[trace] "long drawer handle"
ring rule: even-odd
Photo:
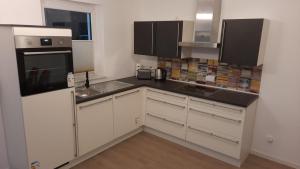
[[[222,116],[211,113],[209,113],[202,111],[192,108],[190,108],[190,110],[202,113],[208,115],[212,116],[213,117],[221,118],[226,120],[233,121],[237,123],[242,123],[242,120],[238,120],[229,118]]]
[[[212,132],[210,132],[194,128],[190,126],[188,126],[189,129],[199,132],[212,136],[226,141],[232,142],[236,144],[239,144],[240,142],[236,140],[234,140],[227,138],[217,135]]]
[[[165,93],[157,91],[151,90],[152,89],[147,89],[148,91],[157,93],[161,94],[175,97],[183,99],[185,99],[187,98],[183,96],[179,96]]]
[[[184,127],[186,125],[178,122],[176,122],[172,121],[165,118],[161,117],[148,113],[147,114],[147,115],[160,119],[166,121],[170,123],[173,123]]]
[[[193,101],[201,103],[210,105],[214,107],[220,107],[233,110],[236,111],[238,111],[242,113],[243,111],[243,109],[237,109],[224,106],[213,104],[215,103],[209,103],[197,100],[191,99],[191,101]]]
[[[73,121],[74,137],[74,157],[78,157],[79,154],[78,149],[78,131],[77,126],[78,122],[77,117],[77,113],[75,108],[76,106],[75,95],[75,91],[71,91],[72,102],[73,106],[72,104],[73,108],[73,119],[74,117]]]
[[[149,97],[146,98],[152,100],[159,102],[160,102],[171,105],[179,107],[183,109],[187,108],[185,107],[187,106],[183,106],[172,103],[165,101],[161,101],[163,100],[156,99]]]
[[[141,90],[137,90],[132,92],[126,93],[121,95],[115,96],[115,98],[119,98],[125,96],[137,93]]]
[[[97,102],[87,105],[79,106],[79,109],[81,109],[93,106],[94,105],[106,102],[112,100],[112,98],[110,98]]]

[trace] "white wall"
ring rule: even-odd
[[[285,1],[281,0],[222,0],[223,5],[222,10],[222,18],[266,18],[271,20],[266,51],[262,81],[261,94],[258,106],[257,116],[254,135],[253,150],[256,153],[291,165],[300,167],[300,108],[300,77],[299,79],[300,68],[298,65],[300,62],[300,49],[298,46],[300,42],[299,29],[300,31],[300,22],[297,22],[300,15],[300,1],[296,0],[289,0]],[[193,19],[194,15],[196,0],[141,0],[141,7],[140,16],[137,16],[137,20],[156,20]],[[265,136],[269,134],[274,136],[275,140],[273,144],[267,143]],[[145,62],[150,59],[144,58]]]
[[[5,137],[3,127],[2,115],[1,108],[0,106],[0,169],[8,169],[7,153],[6,147],[5,144]]]
[[[0,24],[12,24],[31,25],[42,25],[42,18],[40,4],[40,0],[8,0],[10,1],[5,0],[1,0],[0,3],[0,9],[1,7],[0,14]]]
[[[300,81],[299,77],[300,69],[299,64],[300,60],[299,56],[300,50],[298,46],[300,42],[300,37],[299,33],[300,27],[300,22],[297,22],[300,12],[300,1],[296,0],[254,0],[250,1],[246,0],[225,0],[223,7],[223,18],[231,18],[262,17],[271,20],[266,50],[262,80],[261,93],[258,109],[254,136],[253,151],[277,159],[300,166],[300,114]],[[266,143],[266,135],[273,135],[276,141],[272,144]]]

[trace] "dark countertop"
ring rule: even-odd
[[[193,86],[183,83],[171,81],[166,81],[160,82],[162,81],[146,80],[139,80],[133,76],[128,78],[118,79],[118,81],[129,83],[134,85],[133,86],[119,90],[107,93],[90,98],[82,98],[76,97],[76,103],[79,104],[88,101],[118,93],[137,88],[142,87],[149,87],[157,89],[176,93],[190,96],[209,100],[242,107],[247,107],[257,99],[259,96],[250,94],[231,91],[206,87],[197,87]]]

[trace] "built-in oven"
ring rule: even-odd
[[[73,73],[72,41],[71,37],[54,36],[52,37],[30,36],[15,36],[15,42],[18,68],[20,88],[22,96],[27,96],[40,93],[63,89],[65,88],[72,87],[68,83],[67,76]]]

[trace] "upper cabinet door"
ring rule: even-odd
[[[155,35],[154,37],[155,29],[155,23],[153,22],[134,22],[134,52],[135,54],[146,55],[155,55]]]
[[[157,22],[156,35],[156,42],[157,56],[159,57],[172,58],[176,58],[181,56],[181,47],[179,47],[179,43],[182,39],[182,33],[183,21],[159,21],[161,22]]]
[[[221,42],[220,58],[220,62],[230,64],[243,66],[247,66],[251,67],[260,65],[260,53],[262,34],[264,19],[235,19],[231,20],[224,20],[223,22]]]

